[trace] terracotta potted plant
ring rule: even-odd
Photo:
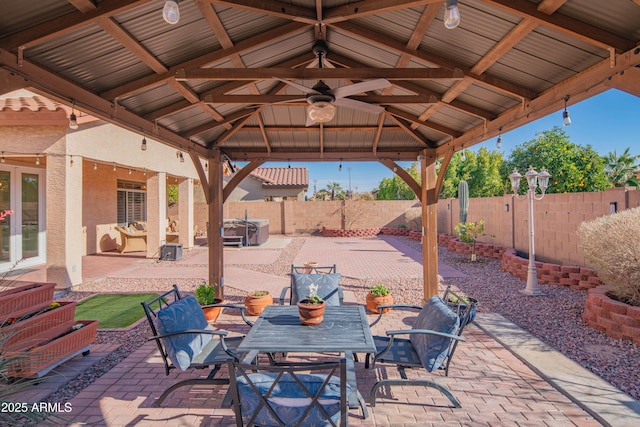
[[[314,272],[314,268],[318,266],[318,262],[312,261],[306,261],[308,262],[304,262],[304,273],[307,274]]]
[[[269,292],[265,290],[257,290],[252,292],[249,292],[244,301],[244,305],[247,307],[246,312],[251,315],[260,315],[266,306],[273,304],[273,298]]]
[[[311,285],[309,296],[302,300],[300,300],[297,304],[299,311],[300,320],[303,325],[319,325],[323,320],[323,316],[326,305],[326,302],[321,297],[317,295],[317,285]]]
[[[393,304],[393,298],[389,289],[383,284],[379,283],[370,287],[370,291],[366,297],[366,305],[368,309],[375,313],[380,313],[380,310],[376,307],[383,305],[388,305]],[[383,309],[383,313],[387,313],[390,309]]]
[[[195,289],[195,296],[204,311],[205,317],[209,322],[215,321],[219,316],[222,310],[222,307],[206,307],[213,304],[219,304],[223,302],[222,299],[215,298],[217,288],[217,284],[208,284],[203,283]]]

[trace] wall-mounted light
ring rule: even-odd
[[[167,0],[164,5],[162,13],[164,20],[168,23],[172,25],[178,23],[180,18],[180,13],[178,4],[178,0]]]
[[[499,134],[496,143],[496,149],[500,149],[501,148],[502,140],[501,134],[502,130],[502,127],[499,127]]]
[[[182,152],[181,151],[177,151],[176,154],[177,157],[180,162],[183,163],[184,161],[184,157]]]
[[[69,128],[74,130],[79,128],[78,127],[77,119],[74,108],[76,103],[75,100],[72,100],[72,111],[69,117]]]
[[[147,149],[147,141],[145,136],[144,135],[141,144],[141,149],[142,151],[146,151]]]
[[[458,7],[458,0],[445,0],[444,24],[447,29],[455,29],[459,25],[460,21],[460,15]]]
[[[562,115],[563,119],[563,126],[569,126],[571,125],[571,121],[569,113],[567,109],[567,103],[570,97],[568,94],[564,99],[564,110]]]

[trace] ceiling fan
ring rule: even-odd
[[[310,88],[285,79],[277,78],[276,79],[300,90],[306,94],[306,98],[289,101],[291,102],[305,100],[310,104],[307,110],[307,119],[306,126],[310,126],[316,123],[325,123],[333,119],[336,111],[336,107],[346,107],[371,113],[378,114],[385,109],[381,106],[347,98],[350,96],[365,92],[382,89],[392,85],[388,80],[382,78],[353,84],[333,89],[332,89],[321,80]],[[313,52],[318,58],[318,67],[323,69],[324,58],[326,57],[328,49],[326,43],[321,40],[314,43]]]

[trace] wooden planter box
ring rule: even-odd
[[[56,366],[57,366],[80,352],[84,353],[88,353],[89,345],[96,340],[98,321],[92,321],[78,321],[73,323],[83,323],[85,326],[75,331],[71,332],[52,341],[44,343],[40,346],[33,347],[26,351],[10,352],[5,353],[6,357],[7,373],[9,377],[19,378],[32,377],[40,377]]]
[[[23,316],[27,314],[47,309],[53,298],[55,283],[33,283],[0,292],[0,324],[4,324],[9,319]]]
[[[4,350],[16,351],[21,349],[28,348],[60,335],[72,327],[74,320],[75,309],[77,302],[61,302],[59,307],[51,310],[40,312],[36,311],[31,313],[40,313],[33,316],[15,323],[11,325],[0,328],[0,332],[5,338],[3,345]]]

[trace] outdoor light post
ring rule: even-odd
[[[519,291],[526,295],[545,295],[539,286],[537,276],[535,261],[534,228],[534,213],[533,208],[534,200],[543,200],[548,184],[551,176],[543,166],[539,174],[531,165],[525,175],[528,185],[527,195],[529,202],[529,254],[528,271],[526,289]],[[522,176],[515,168],[513,172],[509,177],[515,197],[518,198],[518,191]],[[540,186],[541,194],[538,198],[536,195],[536,187]]]

